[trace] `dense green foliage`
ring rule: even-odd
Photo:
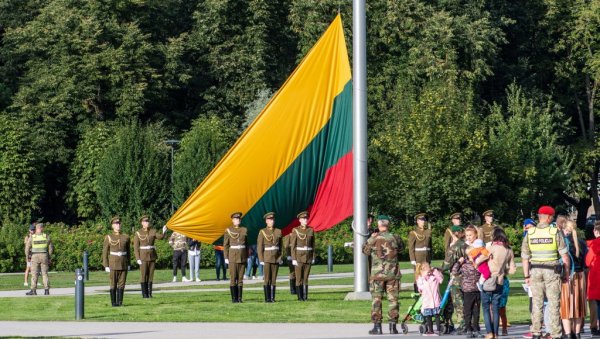
[[[105,225],[109,216],[120,213],[131,226],[143,212],[152,215],[157,224],[169,218],[171,198],[180,205],[269,100],[339,12],[342,16],[350,57],[352,53],[352,2],[335,0],[189,0],[140,1],[136,0],[0,0],[0,219],[5,223],[25,224],[35,219],[71,225],[94,223]],[[600,84],[600,0],[535,0],[519,3],[486,0],[402,1],[373,0],[367,3],[368,116],[369,122],[369,208],[408,222],[417,211],[427,211],[440,221],[457,209],[474,215],[489,207],[497,210],[501,219],[513,224],[530,215],[539,204],[553,204],[563,211],[578,211],[578,225],[582,227],[590,204],[600,211],[598,192],[600,157],[597,121]],[[163,142],[167,139],[182,140],[175,152],[174,181],[171,188],[169,148]]]

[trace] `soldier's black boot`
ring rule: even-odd
[[[270,285],[270,296],[271,302],[275,303],[273,302],[277,301],[275,300],[276,290],[276,286]]]
[[[112,307],[117,306],[116,303],[116,290],[114,289],[110,289],[110,291],[111,305],[114,306]]]
[[[153,284],[152,282],[148,282],[147,285],[147,293],[149,298],[152,298],[152,284]]]
[[[243,303],[243,286],[237,286],[238,293],[237,294],[237,302],[239,303]]]
[[[291,279],[289,280],[290,284],[290,292],[292,295],[296,295],[297,293],[296,287],[296,283],[295,279]]]
[[[303,301],[307,301],[308,299],[308,285],[303,285]]]
[[[295,287],[297,288],[296,289],[297,295],[299,301],[303,301],[304,300],[303,296],[304,288],[303,290],[303,285],[299,285]]]
[[[50,295],[49,290],[50,289],[45,289],[44,291],[44,295]]]
[[[379,335],[383,334],[382,332],[382,328],[381,323],[374,323],[374,327],[369,332],[369,334],[374,335]]]
[[[238,302],[237,293],[237,286],[230,286],[230,290],[232,301],[232,303],[236,303]]]
[[[396,323],[389,323],[389,328],[390,334],[398,334],[398,329],[397,331]]]
[[[147,293],[147,286],[146,288],[147,283],[142,282],[141,285],[141,289],[142,297],[144,298],[148,298]]]
[[[124,288],[117,288],[116,303],[117,305],[115,306],[122,306],[123,299],[124,293]]]
[[[36,290],[33,289],[31,290],[30,291],[25,294],[27,295],[37,295],[37,294]]]
[[[267,285],[263,285],[264,298],[266,303],[270,302],[270,295],[269,286]]]

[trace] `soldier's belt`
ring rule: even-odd
[[[32,254],[44,254],[48,253],[46,249],[45,251],[45,249],[40,251],[41,250],[37,249],[39,250],[33,249],[31,250]]]
[[[234,246],[230,246],[230,249],[243,249],[247,247],[244,245],[236,245]]]
[[[265,247],[264,250],[279,250],[279,246],[271,246],[269,247]]]
[[[127,252],[116,252],[110,251],[110,255],[119,256],[123,256],[127,255]]]
[[[296,250],[308,251],[313,250],[313,249],[314,248],[305,246],[303,247],[296,247]]]
[[[140,246],[139,249],[148,250],[153,249],[156,247],[154,246]]]
[[[427,247],[418,247],[420,248],[416,248],[413,250],[418,252],[422,251],[428,251],[431,249]]]

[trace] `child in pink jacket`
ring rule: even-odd
[[[423,263],[421,266],[421,273],[417,281],[417,286],[422,297],[422,301],[421,312],[425,319],[426,325],[424,336],[433,336],[437,335],[433,331],[432,317],[435,317],[438,334],[440,330],[440,321],[439,317],[441,300],[439,291],[439,287],[443,280],[443,277],[441,273],[438,269],[432,269],[428,263]]]

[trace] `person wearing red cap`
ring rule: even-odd
[[[541,324],[543,317],[542,307],[543,308],[544,297],[548,299],[547,308],[550,320],[546,325],[554,339],[562,336],[560,313],[561,280],[569,279],[570,259],[568,255],[568,249],[562,234],[557,228],[550,226],[554,218],[555,210],[550,206],[541,206],[538,211],[539,223],[535,226],[530,227],[522,242],[521,253],[525,282],[531,288],[533,305],[532,316],[532,339],[541,339]],[[562,267],[559,261],[562,257]]]

